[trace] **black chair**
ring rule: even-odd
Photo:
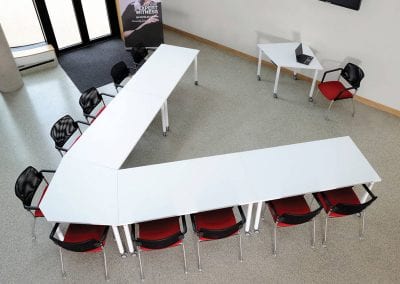
[[[326,119],[328,119],[328,115],[331,108],[334,102],[340,100],[348,99],[352,99],[352,103],[353,111],[352,116],[354,117],[355,112],[354,103],[354,97],[365,75],[362,69],[356,65],[352,63],[347,63],[344,68],[338,68],[331,70],[325,72],[321,82],[318,86],[319,92],[331,102],[325,116]],[[337,72],[340,71],[339,78],[335,81],[325,81],[326,75],[333,72]],[[340,80],[342,77],[349,87],[346,87]]]
[[[89,123],[81,121],[74,121],[71,116],[65,115],[56,122],[51,129],[50,134],[55,143],[55,147],[59,152],[62,157],[73,145],[79,138],[82,132],[78,124],[79,123],[87,125],[91,125]],[[71,137],[75,136],[76,131],[79,131],[79,134],[73,141],[68,147],[67,143]]]
[[[210,241],[215,240],[221,239],[237,235],[239,239],[239,259],[242,263],[243,259],[242,248],[240,230],[244,225],[246,221],[244,213],[240,205],[238,208],[241,218],[241,219],[238,223],[234,214],[233,208],[227,208],[204,212],[193,214],[190,215],[194,232],[195,232],[198,237],[197,245],[198,261],[198,268],[200,272],[202,269],[201,265],[200,252],[200,242]]]
[[[275,200],[266,202],[268,206],[272,216],[274,223],[274,238],[273,255],[276,256],[277,246],[277,228],[288,227],[305,223],[313,220],[312,242],[311,242],[313,249],[315,245],[315,217],[319,214],[322,209],[321,206],[314,210],[311,210],[308,204],[303,195],[301,196],[297,196]]]
[[[104,109],[105,109],[106,105],[103,99],[103,96],[114,97],[116,96],[108,94],[103,93],[99,93],[98,90],[94,87],[92,87],[83,92],[79,100],[79,103],[83,111],[83,115],[84,115],[88,123],[92,123],[101,113]]]
[[[39,171],[32,166],[28,166],[19,176],[15,184],[15,193],[18,198],[22,201],[24,209],[26,209],[33,216],[34,220],[32,228],[32,239],[35,240],[36,238],[35,232],[36,218],[40,218],[44,216],[42,212],[39,208],[40,203],[46,192],[49,184],[43,173],[55,173],[55,170],[41,170]],[[38,200],[36,196],[35,196],[42,184],[44,181],[44,188]],[[34,200],[38,203],[35,205],[31,205]]]
[[[135,253],[137,253],[139,260],[141,280],[144,280],[144,276],[140,251],[147,251],[156,250],[180,246],[182,247],[185,275],[187,272],[187,268],[185,248],[183,240],[187,230],[186,221],[184,216],[179,217],[174,217],[141,223],[137,224],[138,230],[135,229],[135,224],[131,224],[132,236],[135,248]],[[182,229],[180,227],[179,219],[181,219]],[[138,236],[136,236],[136,231],[138,231]]]
[[[324,236],[323,241],[323,246],[326,247],[328,220],[330,218],[337,218],[351,215],[356,214],[361,214],[362,216],[360,224],[359,236],[362,240],[364,236],[365,218],[365,214],[364,210],[376,200],[377,198],[369,189],[366,185],[363,184],[363,187],[370,197],[370,199],[364,203],[361,203],[357,195],[352,187],[331,190],[323,192],[314,193],[315,198],[324,209],[326,213],[325,224]]]
[[[133,63],[133,68],[135,71],[135,72],[146,62],[146,58],[149,54],[149,51],[153,51],[156,49],[152,48],[149,48],[145,47],[143,43],[139,43],[132,47],[132,48],[130,52],[133,59],[134,65]]]
[[[61,263],[62,275],[65,280],[66,274],[64,267],[62,248],[69,251],[78,252],[88,252],[92,253],[99,252],[103,252],[104,261],[105,277],[108,281],[108,275],[106,255],[104,247],[105,246],[105,242],[109,228],[108,226],[85,225],[79,224],[69,224],[64,236],[63,240],[58,239],[56,236],[57,229],[59,228],[59,223],[56,223],[51,232],[50,238],[55,244],[59,246],[59,250]]]
[[[121,61],[120,61],[113,66],[110,73],[112,78],[117,92],[118,92],[118,88],[123,88],[124,85],[123,82],[126,79],[130,76],[130,71],[125,62]]]

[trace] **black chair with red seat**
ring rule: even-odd
[[[83,111],[83,114],[86,119],[88,123],[92,123],[101,113],[101,112],[105,109],[106,105],[103,99],[103,96],[114,97],[116,96],[108,94],[103,93],[99,93],[97,89],[94,87],[92,87],[83,92],[79,100],[79,103]]]
[[[194,232],[197,234],[198,238],[197,244],[198,262],[198,267],[199,271],[202,271],[200,255],[200,242],[210,241],[215,240],[226,238],[232,236],[238,236],[239,240],[239,259],[242,263],[243,258],[241,238],[240,229],[244,226],[246,219],[243,210],[241,206],[237,206],[241,217],[241,221],[237,222],[233,209],[233,207],[191,214],[191,219]]]
[[[40,218],[44,216],[42,212],[39,208],[40,203],[44,196],[47,190],[49,184],[43,173],[55,173],[55,170],[41,170],[39,171],[32,166],[28,166],[19,176],[15,184],[15,193],[18,198],[22,201],[24,209],[26,209],[33,216],[34,220],[32,228],[32,239],[35,240],[36,236],[35,232],[36,218]],[[39,193],[41,189],[40,197],[35,194]],[[31,205],[34,201],[37,205]]]
[[[360,84],[364,77],[364,73],[362,69],[358,66],[352,63],[347,63],[344,68],[338,68],[331,70],[325,72],[321,82],[318,86],[319,92],[331,102],[325,116],[326,119],[328,119],[328,115],[331,108],[334,102],[339,100],[350,99],[352,100],[352,105],[353,111],[352,116],[354,117],[355,112],[354,103],[354,96],[360,86]],[[326,75],[333,72],[337,72],[340,71],[338,79],[335,81],[325,81]],[[343,78],[346,86],[341,82],[340,78]]]
[[[63,240],[59,239],[60,236],[57,233],[59,229],[59,223],[56,223],[51,232],[50,238],[55,244],[59,246],[59,249],[61,264],[62,275],[65,280],[66,274],[64,267],[63,256],[62,249],[75,252],[86,252],[91,253],[102,252],[104,260],[105,277],[108,281],[108,275],[106,254],[104,248],[109,227],[107,226],[86,225],[80,224],[69,224],[64,235]]]
[[[272,216],[274,223],[274,234],[273,255],[276,256],[277,246],[277,228],[289,227],[309,222],[309,221],[313,220],[312,240],[311,244],[314,249],[315,243],[315,218],[323,208],[320,206],[312,211],[310,207],[303,195],[297,196],[275,200],[266,202],[268,206]]]
[[[130,71],[125,62],[121,61],[120,61],[113,66],[110,73],[113,80],[113,82],[117,92],[118,92],[118,88],[123,88],[127,79],[130,77]]]
[[[68,151],[79,138],[82,133],[82,131],[79,126],[79,122],[81,124],[90,125],[89,123],[82,121],[75,121],[70,115],[65,115],[56,122],[52,127],[50,134],[55,143],[55,147],[59,152],[61,156]],[[69,139],[75,137],[72,141],[72,143]],[[78,136],[76,135],[78,130],[79,134]]]
[[[330,218],[337,218],[357,214],[361,214],[360,228],[359,235],[360,239],[363,239],[365,223],[365,209],[374,202],[378,198],[370,190],[367,186],[363,184],[363,187],[369,195],[370,199],[364,203],[361,203],[356,193],[352,187],[331,190],[314,194],[315,198],[324,209],[326,213],[325,224],[324,236],[322,245],[326,247],[328,220]]]
[[[184,216],[179,217],[174,217],[163,219],[140,223],[136,225],[137,231],[134,224],[131,225],[131,233],[135,248],[135,253],[138,255],[140,268],[140,274],[141,280],[144,280],[144,275],[141,256],[141,251],[150,251],[181,246],[182,248],[184,264],[184,272],[187,273],[187,269],[186,256],[184,242],[184,236],[187,231],[186,221]],[[181,228],[179,220],[181,220],[182,226],[182,230]],[[138,231],[138,237],[136,234]]]

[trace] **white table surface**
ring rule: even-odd
[[[73,159],[91,162],[97,165],[115,169],[119,169],[127,157],[131,152],[186,71],[190,66],[200,51],[197,50],[163,44],[159,47],[119,93],[108,105],[102,113],[83,134],[66,155]]]
[[[67,160],[61,167],[70,167],[57,172],[40,206],[49,221],[98,224],[117,226],[174,216],[183,215],[237,205],[242,205],[354,185],[381,181],[379,176],[349,137],[336,138],[277,147],[146,166],[119,170],[110,169],[83,162],[77,165],[74,161]],[[73,174],[82,173],[78,176]]]
[[[272,62],[281,67],[285,67],[297,69],[303,69],[322,70],[323,68],[319,62],[317,58],[311,49],[307,45],[303,44],[303,53],[314,57],[312,61],[311,61],[309,65],[302,64],[297,62],[295,53],[295,49],[299,46],[300,42],[291,42],[287,43],[281,43],[259,44],[256,45],[265,53],[265,55],[269,57]]]
[[[128,169],[118,171],[119,217],[120,225],[194,213],[237,205],[242,205],[332,189],[360,184],[381,181],[379,176],[349,137],[337,138],[222,155]]]

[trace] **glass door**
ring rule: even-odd
[[[108,37],[119,34],[118,22],[115,5],[115,0],[34,0],[40,18],[42,23],[42,27],[46,36],[48,42],[54,46],[57,52],[69,50],[73,48],[81,47],[90,44],[95,41]]]
[[[75,11],[73,1],[69,0],[46,0],[45,2],[47,10],[51,23],[57,43],[58,48],[59,50],[76,45],[82,44],[82,39],[79,28]]]

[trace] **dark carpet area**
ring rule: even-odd
[[[129,66],[131,66],[133,61],[129,52],[125,50],[124,42],[118,38],[105,41],[99,42],[90,46],[71,51],[61,55],[58,59],[62,67],[77,87],[82,92],[91,87],[100,87],[113,81],[110,74],[111,67],[116,63],[122,60]]]

